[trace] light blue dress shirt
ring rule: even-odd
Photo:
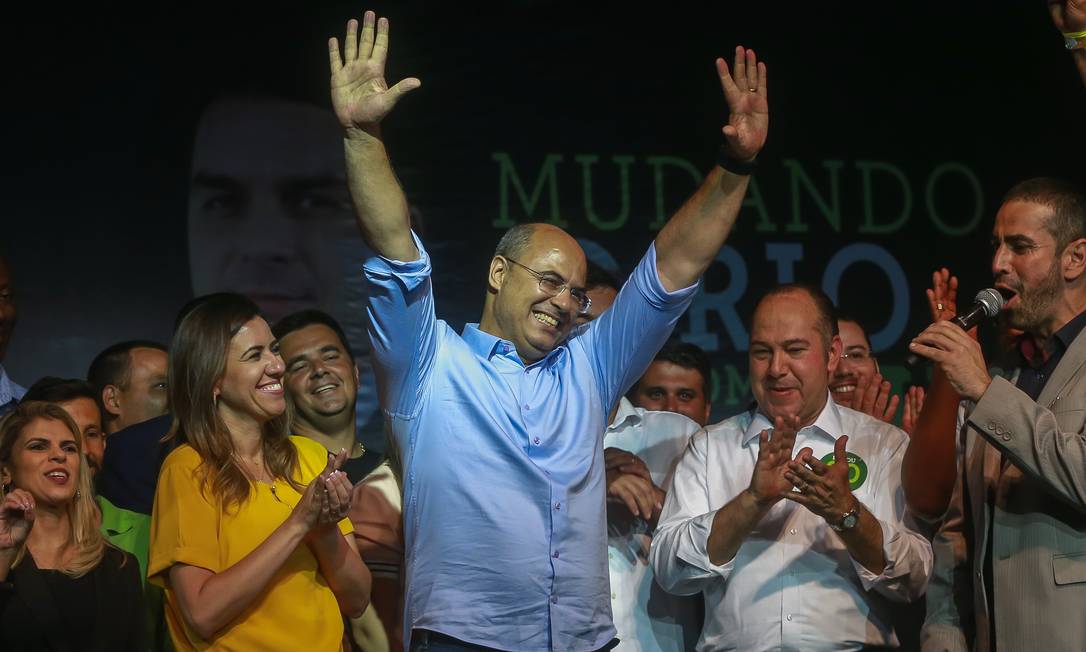
[[[525,367],[512,344],[467,325],[460,336],[435,316],[429,257],[416,237],[420,259],[405,263],[374,256],[365,262],[370,326],[381,402],[404,461],[404,517],[406,566],[405,645],[413,628],[437,631],[470,643],[508,650],[596,650],[615,637],[610,608],[606,546],[605,481],[602,440],[610,407],[646,368],[693,297],[697,285],[668,294],[658,279],[652,246],[608,310],[538,362]]]
[[[4,369],[0,364],[0,417],[13,409],[26,392],[26,389],[12,381]]]

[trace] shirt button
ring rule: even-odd
[[[554,504],[555,511],[556,510],[560,510],[561,505],[560,501],[556,501]]]
[[[613,600],[617,599],[617,597],[616,593],[612,592],[611,595],[611,599]]]
[[[1010,433],[1006,433],[1002,435],[1002,439],[1005,441],[1009,441],[1013,438],[1012,437]]]
[[[534,439],[533,437],[533,443],[538,446],[541,442],[541,440],[539,437],[535,437]]]
[[[556,596],[551,596],[550,601],[553,604],[557,604],[558,600],[558,597]]]
[[[560,555],[559,551],[554,551],[553,554],[553,558],[558,559]]]
[[[789,614],[785,616],[787,621],[791,621],[792,620],[792,616],[793,615]]]
[[[789,532],[791,535],[795,535],[797,534],[797,530],[795,528],[791,528]]]
[[[530,405],[526,404],[523,405],[523,409],[524,411],[528,411],[531,409]]]

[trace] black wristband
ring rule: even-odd
[[[734,174],[743,176],[750,175],[754,172],[757,166],[757,160],[745,161],[741,161],[734,158],[726,145],[721,145],[717,157],[717,164],[725,170]]]

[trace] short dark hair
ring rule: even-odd
[[[863,334],[864,338],[869,350],[873,351],[873,347],[867,329],[862,321],[856,318],[854,315],[837,310],[836,323],[847,322],[856,324],[860,329]],[[839,327],[835,330],[834,334],[839,334]]]
[[[520,258],[530,243],[535,233],[537,225],[533,223],[525,223],[516,225],[508,229],[502,237],[495,249],[494,256],[500,256],[508,258],[516,259]]]
[[[81,379],[69,379],[47,376],[36,381],[26,392],[21,401],[25,402],[36,401],[51,403],[64,403],[81,398],[91,399],[99,409],[100,414],[104,414],[101,402],[101,394],[88,382]]]
[[[78,398],[85,398],[96,399],[96,393],[94,387],[89,383],[81,379],[67,379],[56,377],[48,376],[40,379],[31,385],[21,400],[30,401],[40,401],[54,403],[66,402]]]
[[[331,315],[316,309],[307,309],[292,313],[282,318],[272,326],[272,331],[275,337],[280,340],[291,333],[311,325],[324,325],[331,329],[338,336],[345,351],[354,364],[355,357],[345,333],[341,326]]]
[[[1046,221],[1045,228],[1051,233],[1060,250],[1075,239],[1086,237],[1086,196],[1077,186],[1063,179],[1047,177],[1037,177],[1020,182],[1011,188],[1003,198],[1003,203],[1014,201],[1023,201],[1036,203],[1051,208],[1054,214]]]
[[[822,336],[825,351],[829,353],[833,337],[839,334],[837,311],[832,301],[824,291],[815,286],[804,283],[788,283],[775,286],[765,293],[759,302],[758,306],[771,297],[798,292],[807,294],[812,300],[815,305],[817,313],[817,321],[816,328]]]
[[[167,352],[167,347],[157,342],[149,340],[127,340],[109,346],[97,355],[91,363],[87,373],[87,380],[99,394],[107,385],[114,385],[122,389],[126,388],[131,376],[131,351],[137,348],[147,348]]]
[[[669,340],[654,357],[654,361],[667,362],[688,369],[693,369],[701,375],[703,384],[703,393],[708,399],[711,382],[711,366],[709,358],[705,351],[696,345],[678,340]]]
[[[587,260],[585,288],[587,290],[604,287],[613,289],[616,293],[620,290],[619,283],[615,276],[598,264],[590,260]]]

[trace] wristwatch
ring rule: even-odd
[[[853,529],[858,524],[859,518],[860,505],[858,499],[854,498],[853,505],[851,509],[843,515],[840,521],[836,523],[828,523],[831,528],[839,533]]]
[[[1072,32],[1062,33],[1065,40],[1064,45],[1067,50],[1073,50],[1086,49],[1086,30],[1078,32]]]

